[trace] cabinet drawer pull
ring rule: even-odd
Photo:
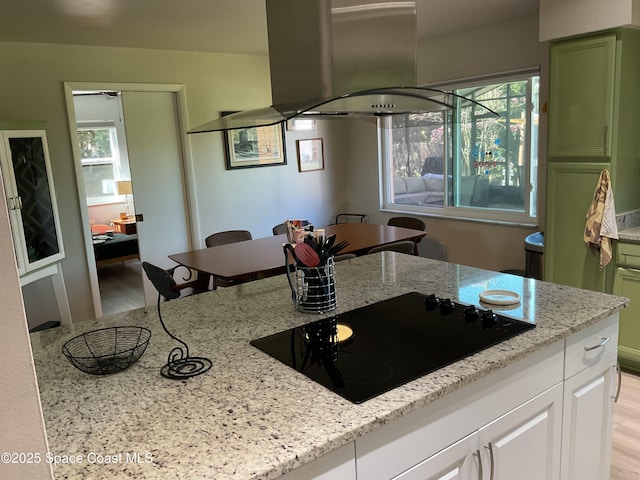
[[[621,392],[622,380],[622,371],[619,362],[615,365],[615,366],[617,373],[617,386],[615,395],[613,399],[614,403],[617,403]]]
[[[477,451],[473,453],[474,457],[476,457],[478,461],[479,473],[479,477],[478,475],[479,480],[482,480],[483,478],[483,474],[482,461],[481,454],[480,450],[475,450]]]
[[[490,460],[490,480],[494,480],[494,455],[492,442],[490,442],[484,447],[489,450]]]
[[[602,341],[598,344],[590,347],[584,347],[585,352],[591,351],[604,346],[609,342],[610,338],[611,337],[601,337]]]
[[[603,144],[603,148],[604,154],[606,157],[607,153],[607,148],[608,130],[608,125],[605,125],[604,127]]]

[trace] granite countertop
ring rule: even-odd
[[[635,227],[628,228],[619,231],[619,241],[633,242],[640,243],[640,225]]]
[[[337,263],[336,268],[338,313],[412,291],[435,294],[468,303],[478,303],[478,293],[486,289],[505,289],[517,291],[523,300],[519,306],[501,313],[536,322],[536,328],[363,403],[354,405],[250,345],[249,341],[321,318],[295,311],[285,275],[163,303],[163,317],[173,332],[189,344],[192,355],[208,357],[214,362],[210,371],[196,378],[176,381],[161,377],[159,371],[174,344],[159,325],[155,308],[141,309],[91,322],[34,333],[31,337],[50,451],[61,463],[54,465],[55,479],[101,479],[126,478],[203,480],[208,479],[268,479],[277,477],[531,353],[609,316],[629,303],[624,298],[422,258],[384,252]],[[138,325],[150,328],[153,334],[149,347],[139,362],[124,372],[108,376],[90,376],[77,370],[59,353],[63,343],[74,335],[107,325]],[[79,463],[69,463],[71,455],[81,455]]]
[[[635,242],[640,242],[640,210],[631,211],[623,213],[616,216],[616,220],[618,231],[620,241]]]

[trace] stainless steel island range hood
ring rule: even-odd
[[[219,118],[191,130],[187,133],[198,133],[270,125],[296,117],[320,116],[324,118],[337,117],[367,117],[406,113],[418,113],[454,109],[457,96],[448,92],[416,86],[417,16],[416,1],[346,0],[266,0],[266,5],[272,97],[273,106],[241,112]]]

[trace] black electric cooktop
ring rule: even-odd
[[[534,324],[509,318],[480,307],[456,303],[430,295],[413,292],[307,324],[252,341],[251,344],[353,403],[360,403],[461,359],[533,328]]]

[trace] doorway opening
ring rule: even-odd
[[[121,96],[121,91],[110,91],[76,90],[73,94],[78,142],[86,208],[92,235],[93,253],[96,268],[101,310],[103,315],[119,313],[144,306],[144,295],[135,212],[135,207]]]
[[[126,154],[128,161],[128,172],[121,157],[119,176],[113,179],[130,180],[130,193],[126,193],[116,181],[113,194],[120,196],[120,207],[101,219],[110,220],[115,230],[128,229],[134,223],[137,236],[139,262],[146,261],[163,268],[171,268],[176,264],[167,257],[171,254],[192,250],[192,238],[199,237],[191,148],[186,134],[187,116],[185,85],[173,84],[151,84],[66,82],[65,87],[71,142],[73,148],[89,280],[91,285],[92,301],[96,318],[103,316],[101,292],[108,289],[110,285],[101,286],[98,277],[98,261],[95,256],[91,223],[98,224],[98,219],[90,218],[80,144],[78,125],[94,127],[91,122],[81,125],[82,116],[76,109],[74,92],[102,93],[105,101],[114,101],[120,110],[117,115],[99,117],[100,121],[116,119],[121,121],[123,133],[116,143],[120,154]],[[157,292],[140,268],[135,268],[142,283],[145,306],[154,305],[157,300]],[[109,195],[103,190],[102,179],[95,184],[96,196]],[[117,301],[121,310],[130,310],[126,298],[120,296]],[[127,290],[123,272],[119,273],[120,286]],[[123,263],[127,267],[137,265],[134,260]],[[120,217],[122,212],[126,218],[123,226]]]

